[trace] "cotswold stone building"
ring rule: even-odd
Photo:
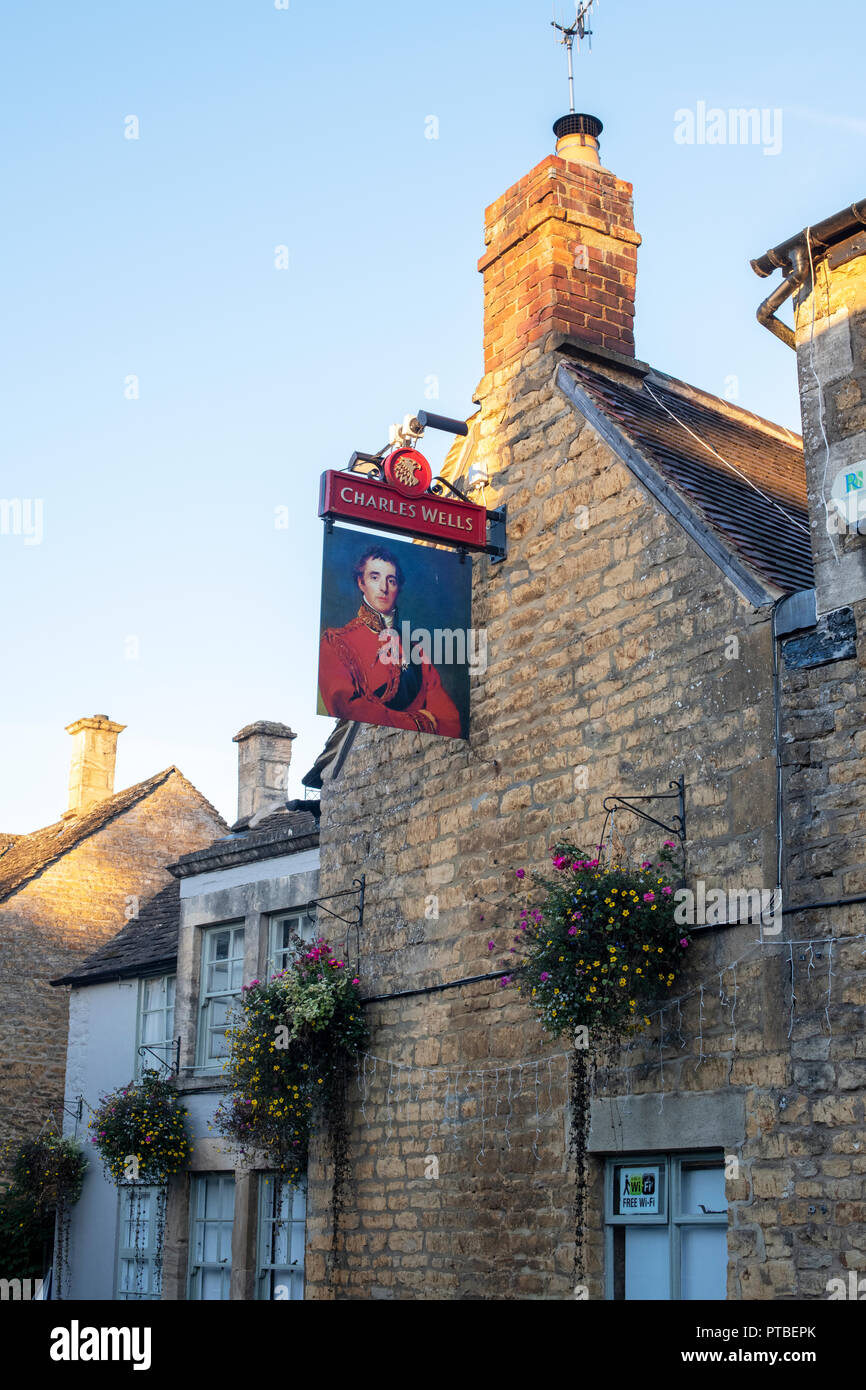
[[[208,843],[226,828],[219,814],[174,766],[122,791],[114,793],[116,740],[124,727],[100,715],[74,721],[67,729],[74,739],[67,810],[58,822],[31,833],[0,836],[0,1141],[20,1140],[37,1135],[51,1110],[59,1111],[64,1095],[68,1007],[66,990],[52,988],[51,982],[74,968],[97,947],[114,937],[170,879],[164,864],[173,857]]]
[[[373,1038],[359,1068],[352,1115],[352,1202],[334,1233],[327,1154],[317,1153],[309,1173],[306,1296],[323,1299],[573,1298],[574,1178],[568,1154],[567,1056],[543,1034],[516,993],[491,979],[489,939],[508,946],[515,868],[542,867],[555,837],[597,844],[609,794],[654,796],[684,779],[688,884],[735,891],[780,889],[784,911],[772,926],[726,914],[697,933],[686,972],[660,1004],[645,1035],[599,1065],[592,1101],[588,1190],[581,1217],[588,1256],[580,1298],[820,1299],[866,1262],[866,809],[866,566],[856,525],[833,533],[829,486],[840,469],[857,474],[866,453],[863,204],[776,247],[758,270],[781,269],[794,300],[806,446],[788,431],[650,367],[634,354],[636,247],[630,186],[600,165],[596,120],[578,115],[557,123],[558,148],[487,209],[483,259],[485,368],[468,437],[450,453],[445,476],[489,507],[508,506],[508,558],[475,560],[473,624],[488,631],[488,669],[473,676],[471,737],[465,742],[364,726],[343,761],[332,746],[309,782],[322,785],[320,894],[334,893],[367,874],[360,963]],[[664,1193],[648,1225],[620,1213],[615,1192],[630,1163],[648,1167]],[[616,832],[634,854],[657,848],[660,836],[621,814]],[[656,802],[653,813],[668,823],[677,803]]]

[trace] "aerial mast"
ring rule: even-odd
[[[589,21],[592,8],[600,0],[576,0],[576,14],[573,22],[568,27],[556,21],[555,16],[551,24],[562,36],[559,42],[567,49],[569,94],[570,105],[569,110],[571,114],[575,114],[574,91],[573,50],[574,39],[577,38],[579,48],[581,41],[587,39],[591,48],[592,31],[589,27]]]

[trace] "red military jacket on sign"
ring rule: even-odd
[[[322,699],[329,714],[354,721],[461,737],[460,717],[456,707],[443,687],[437,670],[426,660],[420,661],[421,683],[417,694],[404,709],[389,708],[388,702],[394,698],[400,685],[401,663],[388,659],[389,647],[380,643],[380,634],[386,627],[381,617],[363,604],[355,617],[343,627],[326,629],[320,638],[319,685]],[[399,641],[395,614],[394,639]]]

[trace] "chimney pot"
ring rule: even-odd
[[[244,727],[232,738],[238,745],[238,820],[253,817],[264,811],[279,809],[286,804],[289,766],[291,762],[292,742],[297,736],[286,724],[261,720]]]
[[[67,815],[80,815],[95,804],[113,795],[117,739],[126,726],[111,721],[107,715],[100,714],[79,719],[66,726],[66,730],[74,739],[70,771]]]
[[[599,118],[586,114],[571,113],[558,119],[553,126],[553,131],[557,138],[556,152],[559,157],[571,162],[587,163],[600,167],[601,163],[599,153],[599,136],[604,128]]]

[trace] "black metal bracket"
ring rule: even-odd
[[[682,855],[682,883],[685,884],[686,862],[686,849],[685,785],[684,778],[681,774],[677,780],[669,782],[668,792],[645,795],[631,795],[613,794],[604,798],[603,805],[606,815],[598,850],[602,849],[608,821],[617,808],[627,809],[640,818],[677,837]],[[648,802],[658,800],[677,800],[678,812],[670,824],[656,818],[632,803],[639,802]]]
[[[75,1119],[77,1123],[81,1122],[83,1115],[84,1096],[80,1095],[78,1096],[76,1108],[74,1111],[64,1104],[61,1107],[66,1114]]]
[[[355,466],[357,462],[361,462],[375,465],[376,473],[363,475],[377,477],[380,479],[384,479],[382,467],[382,460],[380,455],[372,454],[359,451],[354,451],[350,458],[347,471],[353,472],[358,471]]]
[[[444,486],[453,494],[462,500],[471,504],[471,500],[461,490],[456,487],[441,475],[437,475],[432,481],[428,492],[435,493],[437,484]]]
[[[366,887],[366,876],[363,872],[360,877],[353,880],[352,887],[318,898],[310,900],[301,910],[308,910],[312,908],[320,908],[329,915],[346,924],[345,950],[346,958],[350,960],[350,944],[353,931],[355,938],[355,963],[360,961],[360,932],[363,925]],[[357,894],[357,901],[351,910],[355,916],[347,916],[324,905],[331,899]]]
[[[147,1045],[140,1045],[137,1050],[139,1056],[143,1056],[147,1052],[157,1058],[161,1065],[165,1067],[175,1076],[179,1076],[180,1066],[180,1055],[181,1037],[179,1036],[171,1042],[171,1046],[174,1056],[174,1061],[170,1064],[153,1048]]]
[[[487,553],[491,558],[491,563],[500,563],[506,558],[507,550],[507,536],[506,532],[507,518],[507,504],[503,504],[500,508],[486,512],[489,527]]]

